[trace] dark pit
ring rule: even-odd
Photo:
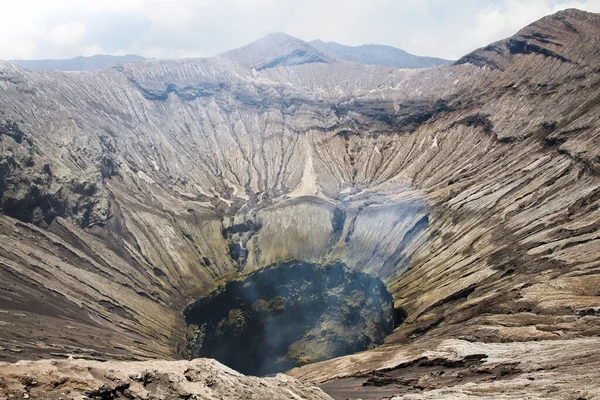
[[[285,371],[294,367],[349,354],[375,347],[394,329],[394,320],[397,316],[391,295],[379,279],[352,269],[341,263],[322,265],[303,262],[288,262],[267,267],[251,274],[241,281],[231,281],[187,307],[184,313],[188,327],[188,350],[191,358],[206,357],[213,358],[244,374],[260,376]]]

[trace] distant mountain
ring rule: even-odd
[[[382,65],[397,68],[427,68],[451,63],[453,61],[437,58],[416,56],[405,51],[391,46],[371,44],[358,46],[347,46],[334,42],[324,42],[319,40],[308,42],[314,47],[322,51],[335,56],[341,59],[370,65]]]
[[[125,55],[121,56],[103,55],[96,55],[87,57],[80,56],[72,59],[63,59],[55,60],[51,59],[41,60],[11,60],[11,62],[20,66],[33,70],[50,70],[73,71],[95,70],[113,67],[118,64],[144,61],[146,58],[136,55]]]
[[[258,71],[279,66],[288,66],[312,63],[328,63],[336,61],[335,57],[329,54],[325,53],[306,42],[283,33],[274,33],[240,48],[223,53],[221,56],[232,60],[240,65],[255,69]]]

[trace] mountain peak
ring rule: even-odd
[[[260,70],[281,66],[297,65],[311,63],[327,63],[336,61],[335,57],[329,55],[315,48],[306,42],[281,32],[277,32],[268,35],[254,42],[239,48],[222,54],[222,56],[230,59],[240,65]]]
[[[560,60],[562,62],[574,64],[586,64],[597,63],[600,58],[600,51],[597,45],[600,40],[600,32],[598,28],[600,24],[600,14],[591,13],[576,9],[566,9],[540,19],[522,29],[513,36],[476,50],[458,60],[457,64],[469,63],[480,66],[486,66],[496,69],[506,69],[514,55],[540,55],[550,59]]]
[[[258,41],[265,40],[270,39],[268,40],[288,41],[292,41],[303,42],[303,41],[290,35],[283,32],[273,32],[258,40]]]

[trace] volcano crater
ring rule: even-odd
[[[351,269],[339,261],[324,265],[299,261],[291,261],[272,265],[250,274],[242,280],[230,281],[187,307],[184,312],[188,328],[188,353],[191,358],[202,357],[214,358],[228,366],[248,375],[263,375],[286,371],[290,368],[370,349],[382,343],[385,336],[391,333],[400,320],[401,313],[395,312],[392,296],[381,280],[370,275]]]

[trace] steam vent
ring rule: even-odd
[[[189,328],[188,340],[191,356],[213,358],[245,374],[262,375],[285,371],[293,367],[345,355],[372,348],[383,342],[383,338],[394,329],[394,313],[392,297],[381,281],[363,273],[351,270],[341,263],[322,265],[299,262],[291,262],[267,267],[251,274],[242,281],[233,281],[190,306],[184,311]]]
[[[337,399],[504,399],[600,400],[600,15],[572,9],[542,18],[507,39],[492,43],[449,64],[442,60],[430,68],[407,69],[348,61],[280,32],[215,57],[174,60],[145,60],[102,69],[74,72],[34,71],[0,60],[0,399]]]

